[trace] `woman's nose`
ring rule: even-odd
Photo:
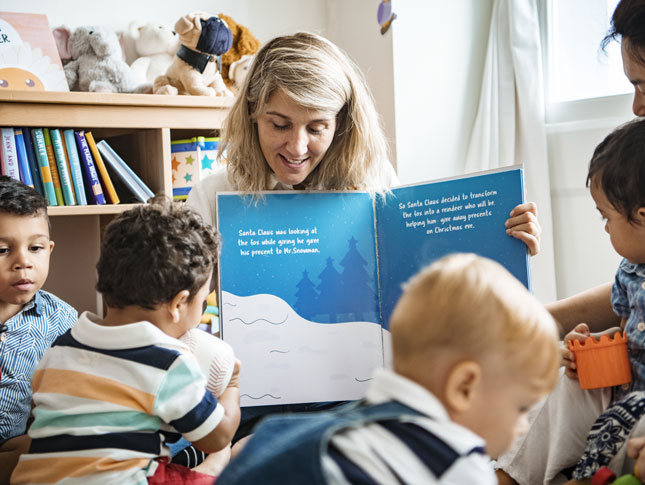
[[[302,130],[294,130],[290,135],[290,137],[287,143],[287,148],[290,154],[296,156],[300,156],[306,154],[308,145],[308,137],[306,132],[303,128]]]

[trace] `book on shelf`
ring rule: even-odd
[[[42,128],[45,143],[45,147],[50,169],[53,184],[57,202],[57,205],[61,206],[65,205],[60,177],[53,149],[50,131],[48,128]]]
[[[87,205],[87,197],[86,197],[80,158],[77,148],[73,129],[65,129],[63,132],[63,139],[68,157],[70,167],[70,171],[74,188],[76,199],[78,205]]]
[[[74,131],[74,132],[82,168],[85,176],[86,187],[90,199],[95,204],[101,205],[106,204],[106,200],[102,188],[89,146],[86,139],[84,130]]]
[[[34,183],[34,187],[41,195],[45,195],[43,187],[39,168],[32,139],[32,136],[29,128],[23,126],[22,131],[25,146],[33,183]]]
[[[202,180],[206,177],[212,174],[214,169],[218,166],[217,156],[217,152],[219,141],[219,137],[205,137],[200,136],[187,139],[171,140],[171,159],[173,194],[173,198],[177,200],[185,200],[192,187]]]
[[[525,244],[506,234],[504,222],[513,208],[524,201],[523,169],[515,167],[478,173],[455,178],[393,188],[392,193],[382,197],[356,191],[327,192],[268,191],[257,204],[238,193],[217,193],[217,226],[227,251],[222,252],[219,263],[220,319],[222,338],[234,347],[245,368],[240,385],[242,406],[352,400],[363,396],[374,369],[391,363],[389,318],[407,280],[424,266],[445,255],[456,252],[473,252],[498,261],[525,285],[529,286],[529,259]]]
[[[54,154],[57,168],[58,169],[62,192],[64,200],[64,205],[71,206],[76,205],[76,201],[73,188],[73,184],[67,160],[60,129],[56,128],[49,129]]]
[[[128,165],[111,147],[106,140],[101,140],[96,144],[98,149],[104,158],[105,163],[115,172],[120,179],[136,197],[141,202],[146,203],[154,194],[132,169]]]
[[[35,188],[27,155],[23,132],[22,128],[13,128],[16,152],[19,168],[20,178],[25,185]]]
[[[108,199],[111,204],[119,204],[120,201],[113,184],[104,162],[99,151],[98,150],[92,134],[90,131],[86,131],[85,134],[86,139],[94,160],[101,181],[104,194],[107,194]]]
[[[2,127],[0,130],[1,145],[0,146],[1,166],[2,174],[13,178],[20,181],[20,176],[13,128],[9,127]]]
[[[42,128],[32,128],[31,132],[34,149],[38,163],[44,194],[48,205],[53,206],[57,206],[58,204],[56,196],[48,157],[45,144],[44,131]]]
[[[41,14],[9,12],[0,12],[0,69],[5,68],[2,78],[6,84],[5,89],[29,90],[70,91],[68,86],[56,44],[46,16]]]

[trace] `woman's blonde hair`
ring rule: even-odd
[[[542,392],[549,391],[555,384],[560,364],[556,323],[544,307],[523,285],[498,263],[474,254],[454,254],[443,258],[422,270],[409,281],[390,319],[390,329],[392,334],[394,367],[405,366],[406,359],[412,356],[426,356],[424,362],[428,362],[428,372],[432,372],[432,363],[443,350],[448,350],[464,359],[483,361],[490,358],[500,359],[506,368],[523,373],[529,371],[532,378],[527,383]]]
[[[333,141],[321,162],[305,181],[307,187],[325,190],[341,190],[358,188],[374,192],[386,192],[384,172],[388,159],[388,149],[371,93],[362,74],[349,57],[331,42],[315,34],[302,32],[272,39],[258,51],[242,88],[223,126],[220,154],[226,156],[229,180],[236,189],[248,193],[271,189],[268,184],[272,172],[261,151],[256,124],[257,118],[274,92],[281,90],[296,103],[307,108],[335,113],[337,120]]]

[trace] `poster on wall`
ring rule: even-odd
[[[0,12],[0,90],[53,91],[69,91],[61,60],[46,15],[39,14],[8,12]]]

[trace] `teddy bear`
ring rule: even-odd
[[[75,91],[104,92],[117,92],[122,93],[135,92],[137,88],[136,75],[123,59],[121,47],[118,37],[115,32],[107,28],[99,26],[84,26],[76,28],[70,35],[69,29],[61,28],[57,29],[57,44],[62,58],[69,58],[64,67],[65,74],[70,90]]]
[[[233,94],[224,83],[218,65],[218,56],[229,50],[232,44],[232,34],[226,23],[216,16],[203,12],[195,12],[183,16],[175,23],[174,30],[179,37],[180,45],[171,64],[164,75],[159,76],[153,81],[153,94],[177,94],[223,96],[232,96]]]
[[[172,62],[179,45],[179,38],[169,25],[149,23],[142,24],[136,21],[129,24],[128,33],[133,42],[136,58],[129,64],[137,76],[138,84],[148,83],[152,84],[157,76],[164,74]]]
[[[235,87],[235,80],[229,71],[232,64],[246,55],[253,55],[259,50],[261,43],[251,32],[248,28],[238,23],[229,16],[219,13],[218,17],[225,21],[232,33],[233,37],[232,47],[228,51],[222,55],[222,62],[221,73],[225,83],[230,88]]]

